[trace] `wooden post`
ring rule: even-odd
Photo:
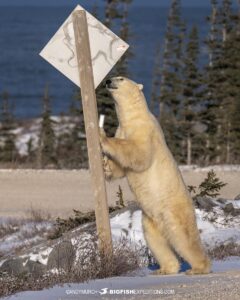
[[[75,37],[76,49],[80,81],[84,118],[90,168],[95,200],[95,210],[97,230],[99,241],[100,252],[107,252],[112,251],[112,241],[110,224],[108,207],[106,190],[102,159],[101,149],[100,145],[97,107],[91,56],[88,28],[86,13],[84,10],[79,10],[74,12],[72,16],[73,20],[74,33]]]

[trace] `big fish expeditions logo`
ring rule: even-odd
[[[99,290],[89,289],[70,289],[66,290],[66,294],[69,295],[173,295],[175,294],[175,290],[171,289],[155,289],[157,290],[151,289],[112,289],[106,287]]]
[[[108,294],[108,288],[104,288],[99,291],[100,295],[103,295]]]

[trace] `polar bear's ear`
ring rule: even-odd
[[[142,91],[144,87],[142,84],[138,84],[138,87],[140,91]]]

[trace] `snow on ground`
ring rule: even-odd
[[[20,155],[24,156],[28,154],[29,143],[31,142],[32,150],[36,149],[38,145],[39,134],[41,126],[41,118],[36,118],[29,121],[20,126],[11,132],[16,135],[16,146]],[[64,135],[62,134],[68,133],[74,128],[79,120],[80,119],[76,117],[62,116],[51,116],[51,120],[53,121],[53,128],[56,136]],[[180,167],[181,171],[186,171],[203,172],[207,172],[213,169],[216,171],[240,171],[240,165],[228,165],[210,166],[202,168],[196,165],[192,165],[188,166],[184,165]],[[80,132],[80,136],[82,137],[86,136]]]
[[[66,299],[85,299],[89,300],[96,299],[116,299],[112,294],[110,298],[106,298],[109,294],[110,290],[118,291],[135,290],[140,291],[145,290],[160,290],[165,287],[174,285],[182,287],[190,282],[198,282],[198,288],[199,288],[201,280],[204,280],[206,287],[211,280],[218,280],[218,277],[221,276],[221,272],[226,272],[235,270],[240,271],[240,259],[232,257],[225,261],[214,261],[212,269],[213,273],[218,273],[215,278],[211,279],[213,275],[197,276],[187,276],[183,274],[163,276],[151,276],[149,271],[143,276],[138,276],[132,277],[126,276],[96,280],[92,280],[86,283],[74,284],[69,283],[62,286],[55,286],[52,288],[39,291],[32,291],[22,292],[9,297],[2,298],[2,300],[44,300],[49,299],[53,300]],[[120,295],[118,299],[155,299],[153,295],[149,298],[145,295],[141,298],[128,295],[125,298],[124,295]],[[163,297],[163,295],[159,295],[159,299]],[[227,280],[226,282],[223,284],[227,284]]]
[[[47,221],[39,222],[29,221],[25,220],[17,221],[1,218],[0,219],[1,230],[2,232],[6,231],[6,235],[2,235],[0,238],[0,253],[5,254],[9,254],[13,253],[16,249],[28,247],[34,244],[39,243],[44,240],[45,235],[52,227],[52,223]]]
[[[200,276],[187,276],[182,273],[177,275],[161,276],[152,276],[148,268],[142,268],[130,274],[120,277],[89,281],[88,283],[74,284],[69,283],[62,286],[58,286],[40,291],[31,291],[19,293],[10,297],[2,298],[4,300],[42,300],[49,299],[53,300],[62,299],[85,299],[89,300],[103,297],[99,293],[111,289],[119,289],[117,290],[127,289],[134,290],[151,289],[153,286],[161,288],[165,285],[170,284],[178,286],[196,282],[197,279],[206,278],[203,284],[208,285],[208,277]],[[214,208],[212,212],[206,212],[196,208],[196,214],[198,226],[201,232],[201,236],[203,241],[208,247],[213,248],[217,244],[232,241],[240,244],[240,220],[238,216],[232,218],[225,215],[220,204]],[[142,213],[140,210],[133,211],[129,210],[114,216],[111,220],[112,237],[115,241],[123,237],[128,239],[135,243],[142,245],[146,244],[144,239],[141,221]],[[223,276],[220,272],[231,272],[240,270],[240,257],[230,257],[223,261],[213,261],[212,271],[214,276]],[[30,254],[30,260],[42,262],[40,263],[47,264],[47,259],[52,249],[51,247],[45,248],[37,254],[35,253]],[[87,232],[76,238],[72,238],[73,245],[80,244],[77,256],[85,249],[86,245],[91,237]],[[6,249],[10,245],[17,243],[19,234],[15,232],[12,236],[0,242],[1,247]],[[20,231],[25,230],[31,230],[35,225],[29,223],[24,225]],[[88,290],[95,294],[82,295]],[[120,299],[137,299],[128,297]],[[239,206],[239,200],[234,204]],[[110,297],[105,299],[114,299]]]
[[[131,211],[127,211],[121,214],[116,215],[115,217],[111,219],[111,226],[113,239],[116,240],[122,237],[125,237],[136,243],[140,243],[145,244],[144,236],[143,235],[142,224],[141,220],[142,218],[142,214],[141,210],[137,210],[132,213]]]
[[[21,258],[25,258],[25,257],[29,259],[31,261],[38,262],[44,265],[47,265],[48,259],[48,257],[51,252],[53,248],[51,247],[47,247],[49,248],[44,248],[44,250],[40,251],[38,252],[40,253],[31,253],[27,255],[22,255]],[[27,259],[25,264],[26,264],[28,260]]]
[[[232,217],[225,216],[223,210],[219,207],[213,208],[213,212],[206,212],[200,209],[196,209],[196,214],[198,226],[201,232],[201,236],[204,243],[210,248],[216,246],[216,244],[223,243],[230,241],[233,241],[240,244],[240,216]],[[111,219],[111,225],[113,238],[116,239],[121,237],[125,237],[130,239],[134,242],[139,242],[144,245],[145,243],[142,227],[141,220],[142,214],[140,210],[138,210],[132,213],[129,210],[122,214],[120,214]],[[238,206],[240,201],[236,201],[236,205]],[[214,219],[214,222],[209,221]],[[234,201],[227,201],[232,203]]]
[[[39,135],[41,127],[41,118],[37,118],[32,120],[13,130],[12,132],[16,137],[16,139],[15,143],[19,153],[22,157],[28,155],[29,147],[31,143],[31,150],[35,150],[38,146]],[[58,137],[64,134],[72,132],[70,131],[75,127],[76,123],[78,120],[78,118],[69,117],[65,116],[60,117],[58,116],[52,116],[51,119],[53,123],[53,128],[56,135]],[[85,135],[81,134],[79,135],[83,136]]]
[[[211,213],[196,208],[196,215],[198,227],[200,230],[203,242],[210,250],[220,244],[225,244],[229,242],[240,244],[240,216],[233,217],[225,214],[220,204],[212,209]],[[44,237],[43,233],[47,233],[52,227],[52,223],[48,222],[35,223],[33,222],[29,222],[18,226],[17,230],[1,238],[0,239],[0,252],[5,253],[13,252],[17,247],[22,247],[43,241]],[[141,210],[131,211],[133,210],[128,210],[115,216],[110,219],[113,239],[116,241],[121,238],[126,238],[140,246],[146,245],[143,233],[141,218],[142,220],[142,214]],[[48,248],[44,247],[42,252],[30,254],[30,260],[38,261],[46,265],[47,261],[46,254],[48,255],[52,248]],[[78,251],[82,252],[86,244],[91,239],[91,235],[87,232],[76,238],[72,238],[72,244],[76,245],[77,243],[81,245]],[[233,203],[238,208],[240,204],[240,201],[229,201],[229,203]]]
[[[196,208],[196,214],[198,226],[201,232],[201,236],[203,241],[208,247],[212,248],[217,245],[225,243],[229,241],[234,242],[240,244],[240,216],[230,217],[232,216],[225,216],[223,211],[217,207],[218,208],[214,208],[212,212],[206,212]]]

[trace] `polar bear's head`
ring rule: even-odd
[[[106,82],[106,86],[112,95],[115,101],[119,104],[124,104],[125,101],[129,101],[129,99],[133,97],[133,98],[137,97],[142,96],[143,85],[142,84],[138,84],[131,80],[127,78],[123,77],[114,77],[112,78],[107,80]]]

